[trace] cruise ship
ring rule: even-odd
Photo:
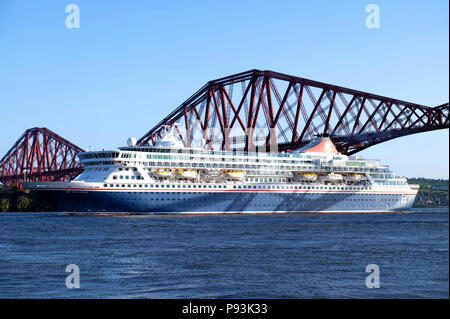
[[[77,154],[85,170],[71,182],[23,182],[24,187],[37,192],[61,212],[124,213],[155,214],[166,213],[188,213],[192,214],[211,213],[288,213],[311,212],[388,212],[410,209],[420,186],[407,184],[407,178],[395,176],[388,166],[382,165],[378,160],[368,160],[355,156],[349,157],[338,152],[330,137],[320,136],[305,146],[294,151],[277,153],[211,150],[185,147],[169,127],[160,140],[153,146],[138,146],[133,138],[128,139],[128,146],[112,151],[91,151]]]

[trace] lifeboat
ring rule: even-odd
[[[176,177],[183,178],[188,178],[192,179],[197,177],[197,171],[188,169],[177,169],[175,172]]]
[[[306,181],[315,181],[317,178],[317,174],[313,173],[296,173],[299,179]]]
[[[346,175],[343,177],[345,181],[353,182],[357,182],[361,180],[363,177],[363,175],[361,174],[353,174],[349,175]]]
[[[329,173],[329,174],[321,176],[321,180],[325,182],[336,182],[341,181],[343,180],[343,176],[340,174],[333,173]]]
[[[223,172],[223,176],[226,178],[237,180],[241,180],[243,179],[245,175],[243,171],[241,170],[224,170]]]
[[[160,177],[169,177],[173,175],[173,174],[172,170],[168,169],[156,169],[153,173],[155,176]]]

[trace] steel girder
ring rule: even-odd
[[[209,82],[156,125],[150,131],[137,141],[138,145],[154,145],[167,127],[177,122],[176,131],[186,146],[214,149],[243,150],[252,150],[256,147],[263,150],[287,151],[298,148],[310,141],[317,135],[329,135],[341,153],[350,155],[376,144],[401,136],[449,127],[449,104],[431,107],[333,85],[270,71],[251,70],[245,72],[222,78]]]
[[[14,185],[20,186],[20,182],[25,181],[55,181],[70,180],[77,176],[83,169],[75,156],[80,152],[84,152],[84,150],[46,128],[31,128],[26,131],[0,161],[0,182],[7,186]]]

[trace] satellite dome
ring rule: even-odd
[[[135,138],[134,137],[130,137],[129,139],[128,137],[127,143],[129,147],[131,147],[135,146],[137,142]]]

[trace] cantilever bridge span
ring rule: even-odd
[[[319,134],[329,135],[341,153],[350,155],[376,144],[398,137],[421,132],[449,128],[449,104],[431,107],[324,83],[270,71],[251,70],[209,82],[138,140],[138,145],[153,145],[166,127],[176,123],[183,124],[176,127],[176,131],[186,146],[196,146],[219,149],[232,149],[248,150],[255,147],[268,149],[270,144],[275,144],[277,151],[293,150],[302,146]]]
[[[449,103],[433,107],[418,104],[270,71],[252,70],[210,81],[167,116],[137,141],[138,145],[154,145],[168,126],[173,126],[185,146],[215,149],[252,151],[256,148],[262,150],[288,151],[298,148],[312,140],[317,135],[329,135],[341,153],[351,155],[371,146],[399,137],[422,132],[449,128]],[[54,181],[72,179],[83,170],[75,155],[84,150],[45,128],[34,128],[26,131],[0,161],[0,182],[6,185],[18,184],[22,181],[43,180]]]

